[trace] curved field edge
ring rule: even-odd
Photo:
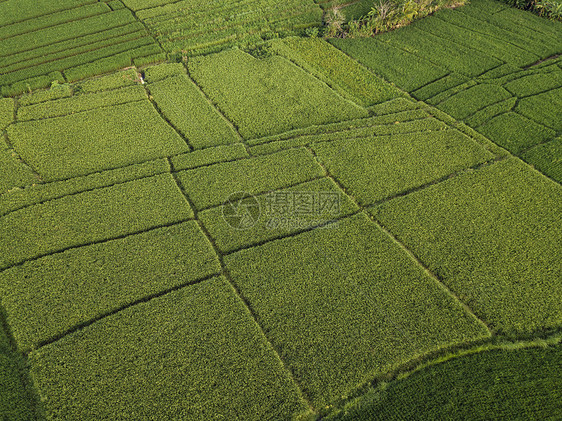
[[[415,369],[410,364],[387,376],[376,379],[361,389],[350,399],[339,403],[321,413],[321,419],[330,421],[361,420],[445,419],[452,416],[456,419],[545,419],[562,410],[562,333],[559,332],[539,339],[512,341],[497,336],[490,342],[470,348],[459,349],[420,363]]]

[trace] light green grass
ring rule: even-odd
[[[354,405],[326,420],[402,420],[453,419],[473,420],[496,419],[547,419],[562,412],[562,371],[561,346],[511,350],[494,350],[460,357],[417,371],[406,378],[389,383],[384,389],[372,391]]]
[[[453,173],[492,159],[494,156],[468,137],[455,130],[392,135],[379,137],[336,141],[329,143],[313,144],[312,147],[325,166],[361,204],[367,205],[383,199],[436,180]]]
[[[371,377],[430,350],[487,336],[487,330],[448,295],[387,236],[363,214],[342,221],[333,229],[319,229],[227,256],[225,262],[238,289],[254,311],[259,322],[311,402],[319,408],[345,395]]]
[[[119,167],[187,151],[188,147],[178,134],[161,118],[150,102],[147,100],[88,111],[60,117],[14,124],[8,128],[8,133],[16,151],[40,173],[43,178],[50,181],[84,175],[102,170]]]
[[[345,93],[356,99],[360,105],[369,106],[387,101],[398,96],[402,96],[404,94],[388,83],[384,81],[354,60],[325,41],[317,38],[299,38],[293,37],[273,44],[272,48],[280,54],[321,78],[331,86],[337,87]]]
[[[539,145],[527,151],[522,155],[523,159],[545,174],[562,184],[562,137],[560,137],[544,144]]]
[[[102,320],[53,344],[30,354],[31,373],[40,393],[45,397],[43,402],[47,418],[113,419],[150,418],[156,414],[165,419],[183,418],[192,420],[227,419],[243,418],[247,420],[290,419],[307,409],[294,384],[239,298],[223,278],[216,278],[132,307]]]
[[[431,82],[447,75],[447,70],[441,66],[431,63],[423,58],[417,57],[390,44],[379,41],[378,37],[367,39],[335,39],[329,40],[332,44],[381,76],[386,80],[394,83],[399,87],[407,91],[412,91],[418,89]]]
[[[5,240],[5,252],[0,257],[0,269],[42,256],[70,248],[94,243],[157,227],[183,221],[193,217],[193,212],[185,201],[175,182],[168,173],[158,176],[116,185],[69,196],[19,210],[3,217],[0,226],[0,234]]]
[[[211,245],[193,220],[185,223],[103,243],[71,250],[39,259],[0,273],[0,292],[3,306],[19,348],[25,352],[46,341],[53,340],[67,331],[139,300],[220,272],[220,265]]]
[[[240,140],[238,135],[230,123],[222,117],[188,76],[184,74],[175,76],[149,84],[149,90],[158,107],[166,118],[178,129],[192,146],[197,149],[236,142]]]
[[[562,291],[559,283],[562,225],[562,188],[534,171],[517,159],[513,158],[463,175],[407,196],[395,199],[373,209],[373,215],[411,249],[458,297],[466,303],[497,332],[535,332],[560,326],[562,322]]]
[[[554,137],[556,133],[552,130],[522,116],[516,113],[509,112],[500,115],[488,121],[477,129],[481,133],[496,143],[517,155],[535,145],[541,143]]]
[[[231,162],[221,163],[178,173],[178,178],[185,191],[197,209],[202,209],[222,205],[233,193],[244,192],[251,194],[258,194],[307,181],[324,175],[322,168],[318,165],[311,153],[301,148],[281,152],[274,154]]]
[[[219,108],[235,125],[245,139],[261,137],[315,124],[322,124],[367,116],[367,111],[339,96],[326,85],[282,57],[275,56],[260,60],[239,50],[235,49],[218,54],[193,58],[187,63],[190,73],[203,90]]]

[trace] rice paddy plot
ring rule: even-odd
[[[0,293],[4,310],[19,348],[25,352],[46,342],[54,340],[73,329],[145,298],[179,287],[220,272],[220,265],[210,243],[193,220],[183,223],[101,243],[68,250],[62,253],[55,254],[0,272]]]
[[[335,229],[318,229],[225,256],[225,262],[237,289],[253,310],[266,335],[290,370],[306,396],[315,407],[321,407],[349,393],[373,376],[425,353],[448,345],[488,337],[488,330],[471,314],[466,312],[457,301],[447,294],[394,242],[364,215],[360,214],[340,221]]]
[[[195,149],[208,147],[237,142],[241,139],[231,124],[217,111],[200,90],[186,74],[176,75],[148,85],[150,93],[162,113],[179,131]]]
[[[161,48],[129,10],[125,9],[113,10],[105,3],[88,1],[71,1],[57,2],[57,6],[49,6],[43,1],[36,5],[34,1],[25,0],[17,2],[20,9],[14,14],[24,20],[11,22],[0,31],[0,86],[3,95],[15,95],[31,89],[48,87],[53,80],[61,81],[63,71],[68,79],[74,80],[131,65],[133,59],[162,52]],[[8,12],[17,5],[15,1],[9,0],[0,4],[0,11]],[[22,11],[30,9],[28,19],[23,18]]]
[[[172,1],[172,0],[147,2],[135,0],[124,0],[125,5],[136,11],[136,15],[150,30],[168,52],[177,52],[187,55],[194,55],[216,51],[235,45],[245,45],[258,42],[281,35],[298,34],[303,32],[305,28],[321,25],[322,19],[322,9],[311,0],[242,0],[234,2],[226,0],[218,0],[211,2],[202,2],[195,0]]]
[[[184,221],[193,218],[193,213],[170,174],[163,174],[154,177],[137,180],[67,196],[21,209],[4,216],[0,225],[0,233],[4,241],[6,253],[0,255],[0,270],[44,256],[76,247],[109,240],[154,228]]]
[[[562,292],[560,288],[562,219],[562,188],[515,158],[511,158],[459,176],[410,195],[394,199],[374,208],[372,214],[427,265],[448,287],[495,331],[529,333],[559,327],[562,322]]]
[[[279,56],[274,56],[260,60],[238,49],[228,51],[202,57],[195,57],[189,60],[188,69],[192,77],[210,99],[238,129],[244,139],[251,139],[281,133],[292,129],[368,116],[368,112],[354,103],[343,98],[327,86],[286,59]]]
[[[167,420],[177,418],[203,420],[222,418],[231,419],[243,418],[247,420],[290,419],[309,410],[293,381],[266,340],[246,307],[223,277],[217,277],[125,309],[30,354],[31,375],[41,396],[47,417],[91,419],[150,418],[156,413]]]
[[[465,135],[455,130],[438,130],[437,131],[354,139],[342,139],[327,143],[311,144],[312,148],[331,174],[363,205],[368,205],[407,191],[492,159],[494,155]]]
[[[537,169],[562,184],[562,137],[558,137],[558,138],[536,146],[526,151],[522,156],[525,161],[532,165]]]
[[[343,420],[418,420],[451,418],[458,419],[547,419],[562,412],[562,366],[560,356],[562,349],[556,346],[515,349],[499,349],[460,356],[421,369],[404,378],[391,383],[384,389],[373,389],[340,413],[326,418],[330,421]]]
[[[118,167],[189,151],[188,146],[180,136],[163,120],[143,93],[146,99],[138,101],[105,107],[59,117],[17,123],[8,127],[8,135],[16,151],[34,168],[39,172],[44,180],[53,181]],[[75,104],[86,99],[85,107],[89,106],[89,96],[84,95],[76,98],[59,100]],[[57,112],[56,107],[44,106],[48,113]]]
[[[310,152],[303,148],[299,148],[268,155],[239,160],[231,162],[220,163],[191,170],[179,172],[177,176],[181,186],[196,208],[200,210],[221,205],[226,202],[231,195],[241,192],[249,194],[258,194],[305,182],[325,175],[323,170]]]

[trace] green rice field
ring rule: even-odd
[[[317,34],[333,7],[356,19],[371,10],[369,1],[278,0],[0,0],[0,421],[53,420],[562,420],[562,24],[493,0],[474,0],[460,7],[445,8],[413,23],[372,37],[326,37]]]

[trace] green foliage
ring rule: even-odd
[[[242,143],[236,143],[229,145],[224,145],[197,151],[187,153],[171,157],[170,161],[176,171],[196,168],[222,162],[231,161],[243,158],[249,158],[248,152]]]
[[[0,349],[0,419],[5,420],[30,420],[35,419],[35,416],[29,391],[22,381],[22,377],[26,371],[21,356],[17,355],[10,350]],[[4,335],[0,327],[0,336]]]
[[[527,75],[506,83],[503,87],[514,95],[520,97],[531,96],[537,94],[537,92],[553,90],[562,86],[562,72],[558,71],[559,72],[544,72]]]
[[[316,229],[293,237],[275,241],[226,256],[225,262],[237,288],[253,310],[272,343],[314,406],[321,407],[345,395],[372,377],[424,353],[452,344],[487,337],[488,333],[484,326],[462,308],[460,304],[445,292],[388,236],[364,215],[360,214],[343,220],[332,228]]]
[[[4,241],[6,251],[0,256],[0,270],[26,261],[67,249],[103,241],[160,226],[181,222],[194,216],[170,174],[163,174],[154,177],[138,180],[68,196],[16,211],[3,217],[0,232]]]
[[[124,3],[136,10],[136,16],[147,25],[149,29],[168,52],[175,53],[180,57],[204,54],[235,46],[252,47],[268,39],[298,34],[308,28],[318,26],[322,21],[322,10],[311,0],[260,0],[256,1],[248,0],[233,2],[226,0],[219,0],[212,2],[202,2],[198,0],[171,1],[155,0],[145,1],[129,0]]]
[[[4,193],[9,190],[15,187],[23,187],[39,181],[36,176],[30,168],[22,163],[17,154],[13,149],[8,148],[3,140],[0,140],[0,194]]]
[[[132,59],[150,56],[163,52],[152,37],[147,35],[144,26],[138,22],[129,10],[123,8],[113,11],[103,2],[70,9],[63,12],[38,17],[33,20],[16,23],[5,29],[12,35],[0,40],[0,55],[5,56],[1,65],[0,85],[5,95],[14,95],[25,91],[26,84],[30,84],[31,89],[46,87],[53,79],[46,81],[44,76],[54,71],[64,72],[68,80],[75,80],[129,66]]]
[[[58,0],[54,2],[51,0],[31,0],[15,1],[4,1],[0,3],[0,25],[3,26],[19,22],[64,10],[78,7],[78,6],[93,2],[93,0]]]
[[[508,112],[497,116],[476,129],[483,134],[496,143],[517,155],[535,145],[555,137],[555,132],[531,120],[512,112]]]
[[[220,251],[226,253],[308,229],[350,214],[360,209],[344,194],[332,180],[325,178],[321,178],[295,186],[264,194],[255,197],[260,208],[259,217],[252,226],[242,230],[229,224],[225,218],[225,209],[223,205],[200,212],[198,216],[211,235]],[[276,210],[271,202],[277,197],[281,198],[280,210]],[[290,209],[284,212],[283,203]],[[284,193],[290,194],[285,201]],[[329,206],[327,200],[333,200]],[[313,208],[305,209],[310,204]],[[299,204],[299,200],[305,201]]]
[[[343,139],[328,143],[313,144],[312,147],[327,168],[361,204],[368,205],[389,197],[406,192],[414,188],[491,159],[493,155],[465,135],[453,130],[441,130],[434,132],[427,132],[407,134],[398,134],[373,138]]]
[[[108,91],[102,91],[95,93],[86,94],[44,102],[23,107],[19,107],[17,114],[18,121],[35,120],[55,117],[59,117],[89,110],[132,102],[146,100],[147,98],[146,92],[142,86],[135,85]]]
[[[545,16],[554,20],[562,21],[562,2],[557,0],[539,0],[535,2],[535,7],[539,12],[540,16]]]
[[[464,120],[466,124],[470,125],[472,127],[476,127],[480,126],[484,124],[491,119],[503,113],[507,113],[513,109],[517,101],[517,98],[510,98],[493,104],[492,104],[476,112],[472,115]]]
[[[164,63],[159,65],[147,67],[144,71],[144,77],[147,82],[153,82],[161,80],[171,76],[182,75],[186,75],[186,70],[182,63]]]
[[[80,83],[81,84],[74,85],[75,90],[77,86],[82,92],[91,93],[99,92],[99,91],[115,89],[128,86],[133,85],[139,82],[139,77],[136,69],[129,69],[121,71],[112,74],[90,79]]]
[[[0,215],[4,215],[27,206],[56,199],[90,190],[93,190],[138,179],[169,172],[169,165],[166,159],[159,159],[142,163],[106,171],[97,172],[90,175],[42,184],[31,185],[27,184],[25,189],[14,189],[7,194],[0,195]],[[37,180],[35,177],[31,180]]]
[[[392,200],[373,209],[373,215],[424,262],[448,287],[496,332],[535,332],[559,326],[562,321],[562,292],[557,274],[562,270],[561,250],[562,220],[562,188],[534,171],[517,159],[513,158],[459,176],[429,188]]]
[[[210,243],[193,220],[182,224],[150,231],[116,240],[70,250],[27,263],[0,273],[0,292],[9,323],[20,350],[26,352],[46,341],[53,340],[67,331],[139,300],[220,272],[220,265]]]
[[[53,344],[30,354],[32,375],[43,397],[47,418],[114,419],[149,419],[156,414],[164,419],[180,418],[193,420],[226,419],[244,418],[245,420],[290,419],[307,409],[294,383],[232,287],[222,278],[215,278],[132,307],[102,320]]]
[[[50,89],[44,90],[35,91],[35,92],[22,95],[18,100],[18,106],[25,106],[39,103],[52,100],[68,97],[72,95],[72,89],[69,84],[58,84],[54,85],[52,84]]]
[[[51,181],[74,176],[78,176],[162,157],[187,151],[188,147],[178,134],[162,119],[149,101],[145,100],[92,110],[60,117],[17,123],[8,127],[8,134],[15,148],[25,160],[39,172],[45,180]]]
[[[488,106],[510,98],[511,94],[502,87],[492,84],[478,84],[450,97],[438,105],[438,108],[454,117],[458,119],[465,119],[480,110]]]
[[[549,142],[537,146],[525,152],[522,156],[525,161],[531,164],[536,168],[553,179],[562,184],[562,136]]]
[[[453,419],[474,420],[497,419],[547,419],[562,412],[562,367],[560,355],[561,351],[560,346],[554,347],[507,350],[495,350],[457,357],[415,372],[407,377],[388,384],[385,388],[373,389],[344,411],[325,419],[331,421],[342,420],[382,420],[386,421],[401,420]]]
[[[469,80],[467,77],[456,73],[452,73],[442,78],[440,78],[412,92],[412,95],[419,100],[426,101],[440,93],[463,84]]]
[[[185,74],[165,78],[167,79],[149,84],[149,91],[162,113],[179,131],[195,149],[208,147],[237,142],[240,138],[230,123],[225,119],[221,115],[207,99],[194,82]]]
[[[384,102],[398,96],[403,95],[400,91],[377,76],[348,56],[323,40],[317,39],[287,38],[272,45],[276,51],[290,60],[324,80],[329,85],[338,88],[358,101],[359,105],[368,106]]]
[[[447,70],[424,59],[407,52],[387,43],[379,42],[379,37],[371,39],[335,39],[329,40],[332,44],[346,53],[387,80],[394,83],[399,87],[407,91],[411,91],[419,88],[435,80],[447,75]]]
[[[258,194],[300,183],[325,175],[322,169],[307,150],[301,148],[280,152],[275,154],[236,161],[217,164],[187,171],[177,174],[182,186],[197,209],[202,209],[221,205],[233,194],[240,192],[246,192],[250,194]]]
[[[366,116],[368,112],[341,97],[307,73],[282,57],[275,56],[262,60],[257,59],[239,50],[235,49],[214,55],[194,58],[187,63],[190,73],[203,90],[236,126],[243,137],[247,139],[260,137],[314,124],[321,124]]]
[[[533,120],[557,131],[562,131],[562,120],[560,117],[560,111],[562,108],[562,87],[539,94],[521,99],[515,109],[519,113]]]
[[[0,98],[0,130],[4,130],[14,119],[14,100],[10,98]]]

